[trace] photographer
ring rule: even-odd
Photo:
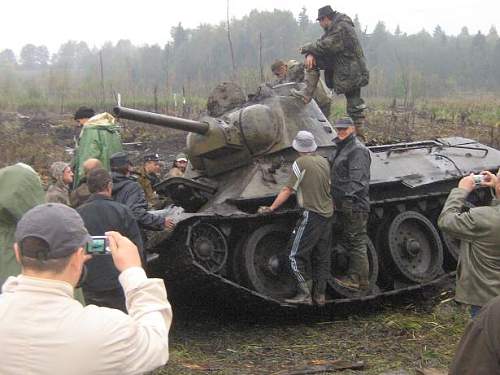
[[[456,293],[455,300],[471,306],[471,315],[473,319],[482,306],[500,294],[500,207],[498,199],[500,195],[500,179],[489,171],[482,171],[480,177],[472,175],[462,178],[459,183],[458,188],[453,189],[450,193],[438,220],[439,227],[451,236],[461,240],[460,253],[457,269]],[[490,206],[473,208],[463,213],[466,197],[478,186],[494,188],[495,196]],[[475,179],[480,180],[478,185]]]
[[[0,374],[70,374],[74,375],[93,374],[136,374],[152,370],[166,363],[168,359],[168,334],[172,317],[172,313],[163,281],[158,279],[148,279],[141,265],[141,260],[136,246],[129,240],[116,232],[107,232],[113,262],[120,273],[119,280],[126,296],[128,315],[118,310],[93,306],[84,307],[73,298],[73,290],[81,278],[85,262],[91,257],[83,250],[91,240],[81,218],[75,210],[61,204],[38,205],[26,213],[18,223],[15,235],[15,254],[22,267],[22,274],[17,277],[10,277],[3,286],[3,293],[0,297],[0,345],[2,352],[0,367]]]

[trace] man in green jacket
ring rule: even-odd
[[[477,183],[478,176],[468,176],[461,179],[457,188],[451,191],[438,220],[439,227],[451,236],[461,240],[460,255],[457,268],[456,301],[466,304],[471,305],[471,317],[475,316],[481,307],[500,294],[500,206],[498,198],[500,197],[500,178],[485,170],[481,174],[483,182]],[[463,211],[467,196],[479,185],[494,188],[495,196],[490,206],[472,208],[468,211]]]
[[[84,119],[80,135],[75,150],[73,166],[74,175],[74,183],[73,187],[77,188],[85,175],[83,164],[89,159],[98,159],[106,170],[110,171],[110,158],[112,154],[123,151],[119,128],[113,116],[107,113],[102,113],[94,116],[89,119]],[[78,111],[74,118],[82,125],[81,119],[77,119]]]
[[[301,98],[305,103],[309,103],[320,78],[320,69],[324,70],[326,84],[329,88],[333,88],[336,94],[344,94],[347,101],[347,114],[355,123],[358,136],[363,137],[362,128],[364,121],[364,111],[366,106],[361,96],[361,88],[367,85],[369,81],[369,72],[367,68],[364,54],[352,21],[347,15],[335,11],[329,6],[324,6],[318,10],[318,20],[325,33],[318,40],[300,47],[300,53],[305,55],[305,79],[306,87],[300,91],[292,90],[292,95]]]
[[[20,163],[0,169],[0,287],[9,276],[16,276],[22,271],[19,265],[16,261],[13,247],[14,243],[14,235],[17,223],[24,213],[35,206],[44,202],[45,194],[38,175],[30,166]]]

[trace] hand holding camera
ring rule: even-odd
[[[497,181],[497,176],[488,171],[483,171],[479,174],[471,174],[461,179],[459,183],[458,187],[466,190],[470,192],[477,188],[482,187],[489,187],[494,188]]]
[[[106,236],[109,241],[109,246],[114,263],[118,271],[122,272],[129,268],[134,267],[142,267],[140,256],[137,248],[134,243],[127,238],[123,236],[117,232],[112,231],[110,232],[106,232]]]

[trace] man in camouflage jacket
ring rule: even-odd
[[[329,5],[318,9],[318,20],[325,32],[319,40],[307,44],[300,48],[300,52],[306,56],[305,64],[306,70],[306,87],[301,91],[293,90],[292,94],[302,99],[306,104],[310,101],[319,79],[319,70],[325,70],[325,80],[328,87],[333,89],[336,94],[344,94],[347,101],[347,114],[353,119],[359,136],[362,136],[362,126],[364,122],[363,112],[366,107],[363,100],[360,96],[361,88],[367,85],[369,81],[369,74],[366,64],[365,58],[352,21],[347,15],[333,11]]]

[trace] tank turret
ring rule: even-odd
[[[206,116],[197,121],[132,109],[120,106],[114,107],[114,112],[118,117],[185,131],[190,133],[187,138],[187,152],[193,168],[210,177],[250,164],[254,158],[278,152],[291,147],[292,140],[299,130],[307,130],[313,133],[319,146],[330,146],[334,133],[332,127],[314,102],[306,107],[293,98],[285,95],[270,95],[259,102],[249,102],[238,108],[230,110],[219,117]],[[295,84],[285,84],[280,89],[288,89]]]

